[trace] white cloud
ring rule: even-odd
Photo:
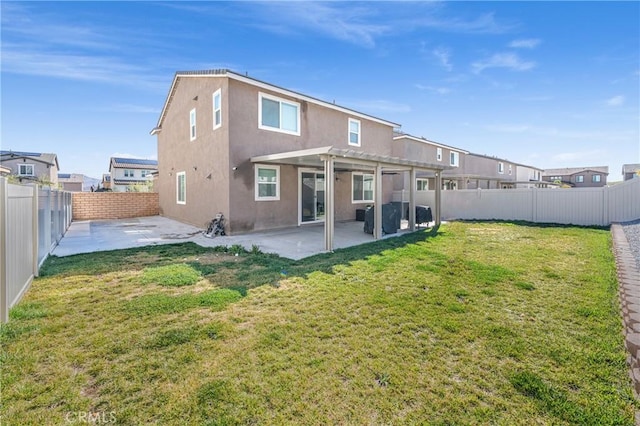
[[[551,161],[555,163],[579,163],[583,162],[590,165],[592,163],[596,164],[604,157],[606,157],[607,151],[600,149],[593,149],[595,150],[579,151],[559,153],[551,156]]]
[[[484,127],[488,130],[494,132],[511,133],[521,133],[526,132],[532,130],[532,128],[530,125],[510,124],[499,124],[495,125],[488,125]]]
[[[451,92],[451,89],[446,87],[425,86],[421,84],[417,84],[414,86],[420,90],[432,91],[430,92],[432,92],[443,95],[447,94]]]
[[[442,47],[438,47],[431,52],[439,61],[442,66],[449,71],[451,71],[453,67],[450,61],[451,55],[450,51],[447,49]]]
[[[625,101],[625,97],[621,95],[617,95],[607,100],[606,103],[609,106],[618,106],[622,105]]]
[[[532,49],[536,47],[541,43],[541,39],[516,39],[518,40],[513,40],[509,45],[509,47],[514,48],[521,48]]]
[[[486,69],[493,68],[505,68],[517,71],[526,71],[535,67],[537,63],[530,61],[524,61],[516,53],[498,53],[484,60],[473,62],[472,67],[475,73],[478,74]]]

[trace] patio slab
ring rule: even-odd
[[[79,221],[73,222],[52,254],[60,257],[77,254],[162,244],[167,244],[191,241],[204,247],[227,246],[238,244],[250,251],[254,244],[264,253],[274,253],[284,257],[296,260],[324,252],[324,226],[320,223],[276,230],[256,232],[247,234],[209,238],[204,236],[202,229],[160,216],[153,216],[128,219]],[[363,222],[335,222],[334,249],[343,248],[375,241],[371,235],[363,232]],[[401,235],[407,231],[401,230],[395,234],[386,234],[383,239]]]

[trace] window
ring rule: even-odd
[[[146,175],[150,175],[150,171],[146,170],[141,170],[141,177],[144,178],[148,176]]]
[[[352,203],[365,202],[374,202],[374,174],[357,173],[353,173],[352,178]]]
[[[220,127],[222,123],[221,108],[221,89],[219,89],[213,93],[213,128],[214,130]]]
[[[134,170],[130,169],[124,169],[124,177],[134,177]]]
[[[512,175],[512,165],[509,165],[508,168],[508,174],[511,175]]]
[[[592,181],[593,183],[597,183],[601,182],[601,175],[597,174],[592,176]]]
[[[177,196],[176,200],[177,204],[182,204],[182,205],[186,204],[186,172],[177,172],[176,177],[177,191],[176,189]]]
[[[583,175],[579,175],[577,176],[576,177],[576,183],[583,183],[584,181],[584,177]]]
[[[428,180],[426,179],[422,179],[418,178],[420,179],[416,179],[416,190],[419,191],[427,191],[428,189]]]
[[[437,148],[437,161],[442,161],[442,148]]]
[[[498,173],[500,174],[504,174],[504,163],[500,162],[498,164]]]
[[[298,103],[287,101],[261,93],[259,93],[259,128],[261,129],[277,131],[290,134],[300,135],[300,129],[299,127],[300,117],[299,113],[300,109]]]
[[[450,165],[453,166],[457,167],[459,162],[459,153],[457,152],[452,152],[454,151],[450,152]]]
[[[255,165],[255,175],[256,179],[255,186],[255,201],[266,200],[279,200],[280,187],[279,180],[280,168],[277,166]]]
[[[34,165],[32,164],[19,164],[18,167],[18,175],[23,176],[34,176],[35,174],[34,169]]]
[[[357,146],[361,146],[360,137],[360,122],[361,121],[349,118],[348,122],[349,132],[349,139],[348,141],[349,145]]]
[[[190,140],[192,141],[196,139],[196,110],[195,108],[190,111]]]

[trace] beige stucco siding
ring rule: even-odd
[[[229,212],[229,153],[227,144],[229,125],[227,86],[227,79],[221,78],[180,78],[175,95],[167,111],[161,131],[158,135],[158,157],[159,171],[157,183],[160,196],[160,211],[162,215],[198,226],[203,228],[219,211],[228,216]],[[213,130],[213,94],[218,88],[222,88],[222,127]],[[186,204],[182,205],[176,202],[177,179],[176,174],[180,172],[185,172],[186,180]],[[190,141],[190,111],[196,107],[196,140]]]

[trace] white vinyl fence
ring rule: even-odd
[[[71,222],[71,193],[47,189],[39,189],[37,185],[19,185],[9,184],[5,178],[0,177],[0,322],[7,322],[9,309],[16,304],[28,289],[34,277],[38,275],[38,270],[48,255],[60,240]]]
[[[490,190],[486,189],[442,191],[442,220],[460,219],[467,220],[502,220],[513,221],[518,220],[539,223],[551,223],[590,226],[607,226],[615,222],[625,222],[640,219],[640,179],[634,179],[609,187],[589,188],[556,189],[546,188],[500,189]],[[435,191],[416,192],[416,204],[435,206]],[[407,193],[395,192],[393,201],[399,201],[404,196],[406,202]]]

